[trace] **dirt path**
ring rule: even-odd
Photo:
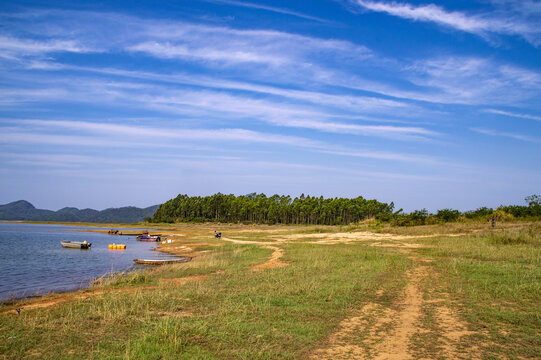
[[[370,241],[368,242],[381,241],[394,242],[403,241],[416,241],[417,239],[430,238],[441,236],[453,237],[466,235],[464,234],[442,234],[420,235],[400,235],[385,233],[378,233],[366,231],[355,231],[357,232],[332,233],[293,234],[275,235],[267,237],[274,240],[277,242],[303,242],[317,244],[338,244],[359,242]]]
[[[313,360],[329,359],[371,359],[375,360],[412,359],[433,359],[437,358],[454,359],[480,359],[477,348],[465,349],[461,347],[461,338],[473,334],[467,330],[467,325],[460,320],[445,303],[445,299],[437,299],[429,301],[424,299],[424,288],[429,277],[431,269],[423,259],[414,258],[414,268],[406,274],[407,284],[398,298],[391,306],[386,306],[376,303],[369,303],[353,313],[351,317],[344,319],[339,325],[337,331],[330,335],[325,345],[317,349],[308,357]],[[426,305],[434,311],[436,320],[436,329],[428,329],[423,325]],[[424,351],[425,347],[432,348],[428,353]],[[431,342],[429,347],[423,341]]]
[[[276,268],[284,267],[289,265],[288,263],[281,260],[284,254],[284,250],[277,246],[275,246],[276,242],[264,242],[243,240],[239,240],[222,237],[222,240],[238,244],[247,244],[258,245],[264,248],[273,250],[271,256],[266,262],[252,266],[252,271],[260,271],[269,269]]]
[[[278,247],[269,245],[266,245],[262,247],[273,250],[271,256],[266,262],[256,265],[252,267],[252,271],[260,271],[268,269],[284,267],[289,265],[288,263],[281,260],[284,254],[284,250]]]

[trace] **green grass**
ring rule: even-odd
[[[532,225],[521,229],[489,231],[466,237],[450,238],[438,238],[433,240],[434,247],[426,252],[430,255],[436,257],[441,279],[441,284],[446,292],[452,295],[453,301],[473,330],[481,334],[481,341],[485,344],[483,350],[486,357],[501,358],[541,358],[541,234],[538,230],[539,225]]]
[[[395,249],[365,246],[361,243],[323,245],[294,242],[278,244],[285,252],[283,259],[289,266],[253,272],[251,266],[265,262],[273,250],[250,244],[201,245],[197,250],[205,250],[191,262],[160,267],[104,278],[83,297],[42,309],[23,309],[21,314],[0,314],[0,359],[304,359],[314,348],[322,345],[343,319],[370,302],[395,309],[409,269],[414,265],[410,257],[435,260],[427,265],[431,272],[424,285],[426,299],[445,298],[445,303],[475,334],[462,339],[457,350],[467,359],[470,347],[479,346],[482,358],[541,358],[541,233],[539,223],[507,224],[492,231],[486,224],[458,224],[377,230],[404,235],[465,234],[469,235],[426,237],[410,241],[431,246],[406,252]],[[442,339],[437,317],[438,303],[427,302],[423,307],[420,330],[414,337],[412,350],[416,357],[441,358]],[[265,240],[269,236],[293,233],[312,234],[329,232],[327,227],[276,228],[280,231],[246,232],[241,227],[224,227],[227,238]],[[209,239],[211,226],[189,226],[186,242],[225,243]],[[204,281],[181,284],[161,280],[185,277],[204,274]],[[364,224],[349,228],[335,227],[334,232],[363,230]],[[5,305],[1,312],[19,305]]]
[[[68,358],[199,359],[297,359],[324,339],[332,328],[353,309],[374,298],[374,293],[383,283],[390,287],[399,287],[402,274],[409,262],[399,256],[379,249],[363,247],[359,245],[339,245],[328,247],[305,245],[286,245],[286,260],[291,266],[257,272],[250,271],[249,266],[264,261],[270,254],[270,250],[251,245],[227,245],[213,249],[208,262],[197,262],[151,270],[149,275],[133,274],[106,282],[106,286],[152,284],[152,289],[139,288],[133,292],[107,293],[41,310],[23,310],[20,316],[2,315],[0,326],[0,354],[9,359],[31,358],[34,351],[43,359]],[[157,279],[184,276],[191,274],[211,274],[202,282],[189,283],[181,286],[160,283]],[[216,270],[226,271],[215,275]]]

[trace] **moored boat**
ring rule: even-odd
[[[92,243],[88,243],[86,240],[82,242],[72,241],[60,241],[61,245],[65,248],[69,248],[86,249],[90,249]]]
[[[190,261],[193,258],[189,257],[183,257],[183,258],[161,259],[134,259],[133,261],[138,264],[145,265],[161,265],[166,264],[181,263]]]
[[[136,239],[139,241],[156,242],[162,241],[160,236],[148,236],[141,235],[136,237]]]

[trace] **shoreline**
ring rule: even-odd
[[[453,224],[386,229],[385,234],[367,226],[337,227],[324,231],[318,227],[292,227],[190,226],[177,225],[175,230],[167,231],[174,243],[161,244],[158,250],[177,256],[196,256],[191,263],[148,268],[125,276],[105,277],[93,287],[83,290],[46,296],[0,307],[0,352],[11,359],[33,358],[55,359],[59,353],[90,359],[113,358],[236,358],[241,351],[247,358],[292,358],[299,359],[380,357],[396,354],[400,357],[460,358],[467,352],[475,358],[538,358],[541,352],[531,335],[540,329],[535,317],[539,310],[538,278],[540,274],[541,222],[506,224],[495,229],[477,224]],[[493,310],[495,302],[505,305],[505,313]],[[214,229],[223,232],[222,241],[213,237]]]
[[[67,287],[66,289],[53,290],[42,294],[39,289],[34,293],[26,295],[15,296],[11,295],[4,300],[0,300],[0,307],[9,307],[25,303],[35,304],[46,300],[50,297],[72,295],[74,296],[79,293],[92,292],[93,283],[104,277],[111,277],[119,275],[128,275],[139,270],[145,271],[152,270],[147,266],[135,263],[132,258],[132,264],[124,270],[110,271],[103,274]],[[67,229],[67,231],[97,233],[108,234],[109,229],[122,228],[118,226],[103,226],[106,225],[120,225],[118,224],[104,224],[100,223],[93,226],[88,226],[88,229]],[[0,223],[26,224],[47,225],[54,225],[78,227],[87,227],[85,223],[73,223],[14,221],[7,221],[1,220]],[[157,247],[148,251],[159,251],[169,255],[173,258],[181,258],[185,257],[163,247],[161,241],[156,243]],[[136,236],[141,234],[138,230],[130,230],[137,227],[129,227],[129,229],[121,235],[115,234],[109,236]],[[168,237],[174,236],[174,234],[162,235]],[[191,256],[189,262],[196,256]],[[91,229],[97,227],[105,229]],[[142,228],[139,230],[145,230],[149,228]],[[163,230],[158,228],[156,231]],[[95,287],[99,288],[100,284]]]

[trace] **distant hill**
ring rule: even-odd
[[[92,209],[84,209],[80,210],[73,207],[66,207],[56,211],[36,209],[29,201],[21,200],[0,206],[0,220],[46,221],[69,222],[84,222],[107,223],[134,223],[143,221],[146,217],[152,217],[160,205],[156,205],[145,208],[129,207],[111,208],[100,211]]]

